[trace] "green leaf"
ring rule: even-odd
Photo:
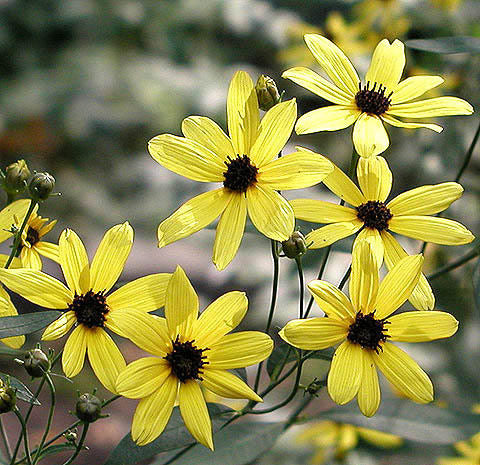
[[[58,311],[44,311],[20,315],[4,317],[0,318],[0,339],[8,337],[23,335],[31,333],[44,328],[58,318],[63,313]]]
[[[144,446],[137,446],[132,439],[130,433],[124,437],[113,451],[105,463],[105,465],[127,465],[134,464],[147,459],[159,453],[176,449],[192,444],[196,442],[185,426],[178,407],[175,407],[169,422],[163,433],[153,442]],[[212,422],[213,430],[216,431],[232,416],[233,410],[219,404],[208,404],[208,408]]]
[[[480,259],[478,259],[474,269],[473,275],[472,280],[473,278],[474,299],[477,307],[480,311]]]
[[[215,451],[213,452],[201,444],[197,444],[194,446],[172,463],[176,465],[244,465],[249,464],[267,451],[272,448],[278,437],[283,433],[284,423],[244,422],[237,424],[233,424],[219,431],[214,437]],[[172,453],[160,458],[154,465],[164,465],[176,454]]]
[[[22,382],[15,378],[7,374],[0,373],[0,379],[6,383],[9,378],[10,385],[16,389],[16,394],[17,398],[26,402],[30,403],[34,405],[42,405],[36,398],[33,394]]]
[[[69,443],[65,443],[57,445],[53,445],[46,448],[41,451],[40,458],[42,459],[47,456],[52,455],[53,455],[64,452],[69,450],[72,451],[76,449],[76,447],[74,444],[67,442]]]
[[[418,39],[406,41],[407,47],[419,50],[430,52],[443,54],[466,53],[480,53],[480,38],[467,36],[453,36],[451,37],[442,37],[434,39]]]
[[[432,405],[423,405],[400,399],[388,399],[383,401],[378,411],[373,417],[369,418],[362,415],[355,404],[346,407],[336,408],[321,414],[321,419],[330,419],[338,422],[352,424],[397,435],[409,440],[423,443],[442,444],[449,444],[466,439],[480,431],[480,415],[476,415],[469,412],[437,407]]]
[[[0,355],[10,356],[17,357],[23,357],[26,351],[21,349],[14,349],[7,346],[2,345],[1,347],[0,345]]]

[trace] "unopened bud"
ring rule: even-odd
[[[29,187],[30,194],[33,200],[39,201],[43,201],[48,199],[54,188],[55,184],[55,180],[53,176],[46,172],[36,173],[30,182]]]
[[[26,160],[21,159],[16,162],[11,164],[6,168],[6,172],[4,180],[4,187],[7,192],[14,193],[18,193],[23,191],[26,182],[31,174],[25,161]]]
[[[24,367],[28,374],[29,374],[34,378],[38,378],[43,376],[50,368],[50,362],[46,354],[39,348],[35,348],[27,352],[24,357]]]
[[[76,429],[74,430],[70,430],[66,431],[63,435],[67,441],[75,443],[75,442],[77,439],[77,433]]]
[[[101,413],[102,403],[99,398],[94,395],[89,393],[85,393],[80,396],[77,402],[76,407],[76,416],[82,421],[87,423],[91,423],[97,420],[102,417]]]
[[[298,231],[294,231],[290,237],[287,241],[282,242],[282,249],[286,257],[291,259],[295,259],[300,257],[305,254],[307,250],[307,246],[303,234]]]
[[[0,386],[0,414],[5,413],[11,411],[15,407],[16,401],[16,393],[15,389],[11,387],[8,383],[6,384],[0,380],[1,385]]]
[[[255,88],[260,109],[267,111],[274,106],[279,103],[281,98],[276,85],[275,81],[271,78],[262,74],[258,79]]]

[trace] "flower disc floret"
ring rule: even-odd
[[[227,171],[223,173],[225,179],[223,183],[224,187],[237,192],[246,192],[246,190],[257,182],[258,168],[252,164],[250,159],[246,154],[235,158],[227,157],[227,161],[224,162],[227,167]]]
[[[31,227],[28,227],[27,233],[26,240],[31,246],[34,246],[40,239],[40,232],[35,229]]]
[[[370,83],[369,81],[363,88],[360,82],[359,85],[359,90],[355,96],[355,102],[358,108],[363,112],[379,116],[383,114],[388,110],[391,103],[391,97],[393,92],[391,92],[387,95],[385,95],[386,87],[379,83],[376,90],[377,85],[376,81],[371,89],[369,89]]]
[[[381,349],[381,343],[385,343],[388,337],[384,332],[384,325],[389,324],[389,322],[385,320],[380,320],[375,318],[375,312],[364,315],[362,312],[358,312],[354,322],[349,326],[348,330],[347,339],[354,344],[358,344],[363,348],[374,350],[378,354]]]
[[[387,229],[389,220],[393,217],[392,213],[390,211],[384,203],[379,201],[371,201],[371,200],[367,202],[356,207],[357,211],[357,217],[363,222],[365,227],[375,229],[379,231]]]
[[[103,328],[106,320],[106,315],[110,310],[106,302],[106,298],[103,291],[95,293],[91,289],[87,293],[79,295],[75,294],[73,301],[67,308],[75,313],[78,323],[86,326],[90,328],[98,327]]]
[[[198,348],[194,345],[195,341],[180,342],[178,335],[176,340],[172,342],[172,351],[164,357],[169,363],[173,372],[179,380],[180,382],[184,383],[188,380],[204,380],[201,376],[203,372],[202,368],[206,364],[208,364],[207,357],[202,353],[209,348],[204,349]]]

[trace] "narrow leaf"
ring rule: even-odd
[[[40,459],[42,459],[47,456],[51,455],[55,455],[66,451],[72,451],[76,449],[75,445],[71,443],[62,443],[64,444],[54,445],[50,446],[44,449],[42,449],[42,451],[40,455]]]
[[[419,50],[430,52],[443,54],[466,53],[480,53],[480,38],[467,36],[453,36],[451,37],[443,37],[432,39],[418,39],[406,41],[407,47]]]
[[[62,313],[58,311],[41,311],[43,312],[30,313],[21,315],[4,317],[0,318],[0,339],[8,337],[23,335],[32,333],[45,327],[57,319]]]
[[[42,405],[35,397],[31,391],[19,380],[9,375],[0,372],[0,379],[6,383],[8,378],[12,387],[16,389],[16,394],[17,398],[26,402],[30,403],[34,405]]]

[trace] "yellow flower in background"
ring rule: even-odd
[[[307,425],[297,436],[297,442],[301,444],[313,445],[315,448],[315,454],[310,460],[310,465],[321,465],[333,456],[337,460],[343,460],[348,452],[357,446],[359,439],[363,440],[376,447],[383,448],[393,448],[401,446],[404,440],[398,436],[371,429],[359,427],[352,425],[325,420]]]
[[[292,320],[278,333],[284,340],[295,347],[307,350],[320,350],[340,344],[334,354],[327,381],[328,392],[333,401],[341,405],[348,403],[356,396],[360,410],[367,417],[374,415],[379,406],[381,397],[377,371],[377,367],[392,385],[407,398],[420,403],[427,403],[433,401],[433,386],[428,376],[410,356],[389,341],[406,342],[423,342],[449,337],[457,331],[458,323],[452,315],[438,311],[412,311],[391,316],[410,296],[419,279],[423,260],[422,255],[410,256],[402,259],[386,276],[379,285],[378,267],[369,241],[363,240],[355,248],[352,255],[352,269],[349,286],[350,299],[346,297],[338,288],[327,282],[318,280],[312,281],[308,286],[316,302],[328,317]]]
[[[360,231],[355,242],[367,238],[372,241],[375,254],[379,267],[385,259],[386,266],[390,269],[408,254],[389,231],[419,240],[445,245],[460,245],[470,243],[474,238],[473,234],[461,224],[453,220],[430,216],[446,209],[463,194],[463,187],[454,181],[414,188],[397,196],[389,202],[385,204],[392,187],[392,174],[385,159],[381,157],[359,158],[357,169],[357,176],[360,189],[336,165],[333,173],[324,180],[324,184],[334,193],[354,207],[352,208],[316,199],[297,199],[290,201],[297,219],[328,224],[307,234],[305,239],[310,248],[321,248]],[[417,309],[426,310],[434,307],[434,296],[423,273],[418,285],[409,300]]]
[[[442,457],[437,460],[437,465],[478,465],[480,462],[480,433],[474,435],[470,440],[466,441],[461,441],[454,444],[454,447],[461,457]]]
[[[415,119],[452,115],[470,115],[473,111],[472,106],[464,100],[454,97],[440,97],[423,100],[415,100],[426,92],[442,83],[443,79],[438,76],[416,76],[400,81],[405,64],[404,44],[396,39],[391,45],[386,38],[377,45],[363,85],[353,65],[340,49],[332,42],[324,37],[314,34],[307,34],[304,41],[332,82],[330,82],[310,69],[301,67],[292,68],[284,72],[282,76],[295,82],[334,104],[308,112],[299,118],[295,127],[297,134],[306,134],[321,131],[333,131],[343,129],[353,125],[353,142],[356,150],[360,156],[369,157],[381,153],[389,147],[389,138],[383,123],[405,128],[417,128],[424,127],[440,133],[442,129],[439,125],[417,122],[404,122],[395,117]]]
[[[149,143],[149,150],[152,157],[163,166],[172,171],[193,180],[203,182],[222,182],[223,187],[199,195],[188,201],[158,226],[159,248],[201,230],[220,216],[216,231],[213,253],[213,262],[219,270],[224,269],[236,255],[243,236],[247,215],[258,230],[271,239],[282,241],[287,240],[294,228],[294,217],[292,208],[277,191],[309,187],[323,180],[332,170],[332,165],[324,156],[299,148],[297,152],[276,159],[291,135],[297,112],[294,99],[276,105],[267,111],[260,123],[258,102],[253,82],[247,73],[239,71],[234,76],[230,84],[227,101],[228,137],[216,123],[206,117],[192,116],[185,119],[182,125],[183,137],[165,134],[154,137]]]
[[[212,427],[202,390],[202,386],[223,397],[238,399],[249,399],[261,402],[261,398],[239,378],[227,370],[253,365],[267,358],[273,349],[273,342],[268,335],[255,331],[249,331],[227,334],[241,322],[247,310],[248,301],[244,293],[236,291],[225,294],[217,299],[198,316],[199,304],[198,297],[183,270],[178,266],[168,285],[165,306],[165,318],[153,318],[149,329],[138,333],[134,341],[138,346],[155,356],[140,359],[129,364],[117,379],[117,391],[125,397],[141,399],[134,414],[131,433],[134,441],[140,445],[148,444],[162,433],[171,415],[177,396],[180,411],[187,428],[196,440],[213,450]]]
[[[115,392],[115,384],[118,374],[126,365],[124,358],[105,328],[127,338],[135,337],[137,331],[146,331],[152,318],[147,312],[155,310],[164,305],[166,288],[171,274],[164,273],[149,275],[135,280],[106,295],[120,276],[133,244],[133,230],[127,222],[115,226],[106,232],[90,265],[84,245],[74,231],[67,229],[62,232],[59,242],[59,261],[67,286],[58,280],[40,271],[32,269],[0,269],[0,281],[10,289],[35,304],[52,309],[68,309],[60,317],[46,328],[42,336],[42,340],[55,340],[65,335],[74,326],[73,330],[66,342],[62,357],[63,370],[67,377],[73,377],[82,370],[86,352],[92,368],[100,382],[111,392]]]

